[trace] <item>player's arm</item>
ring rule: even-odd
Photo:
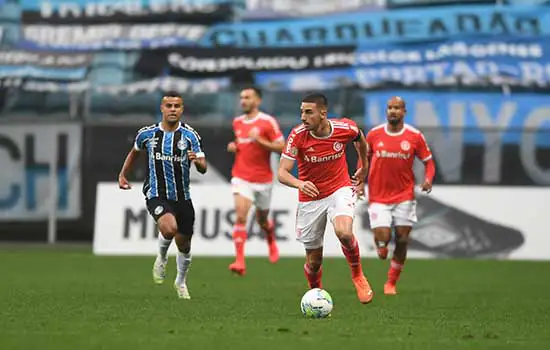
[[[207,172],[207,164],[205,154],[202,148],[202,141],[200,136],[195,130],[191,129],[190,137],[191,145],[191,150],[188,150],[188,160],[194,163],[196,168],[199,173],[204,174]]]
[[[431,192],[433,181],[435,174],[436,169],[432,154],[430,149],[423,135],[420,133],[417,144],[416,153],[417,157],[424,163],[425,169],[425,178],[423,183],[421,186],[422,190],[428,193]]]
[[[257,130],[250,133],[249,137],[251,137],[259,144],[263,147],[272,152],[282,153],[285,146],[285,142],[284,137],[276,120],[271,118],[269,126],[266,137],[261,136]]]
[[[358,186],[358,185],[362,184],[367,176],[368,164],[368,146],[363,133],[360,129],[358,135],[353,143],[358,155],[358,163],[356,172],[354,176],[354,185]]]
[[[132,169],[134,164],[136,160],[139,156],[141,151],[144,147],[146,136],[144,132],[138,133],[134,141],[134,145],[127,155],[118,176],[119,188],[124,189],[130,189],[131,186],[126,176],[131,169]]]
[[[316,186],[312,182],[308,181],[303,181],[298,179],[290,173],[294,166],[295,160],[283,154],[281,157],[279,166],[278,171],[278,180],[283,184],[290,187],[297,188],[304,193],[309,196],[314,198],[318,196],[319,192]]]
[[[282,152],[284,148],[284,139],[280,138],[279,140],[271,141],[268,140],[260,136],[259,135],[256,139],[256,143],[257,142],[262,146],[272,152],[282,153]]]

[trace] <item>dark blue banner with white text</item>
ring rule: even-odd
[[[293,72],[260,72],[256,74],[256,84],[273,89],[297,91],[315,89],[330,89],[348,86],[354,86],[362,88],[372,88],[391,83],[404,86],[455,86],[460,85],[468,87],[483,86],[503,86],[550,87],[550,42],[543,40],[521,40],[506,38],[476,40],[449,40],[438,43],[422,44],[364,46],[349,54],[333,55],[317,62],[319,68],[349,64],[347,68],[321,69]]]

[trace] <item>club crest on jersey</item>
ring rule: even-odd
[[[293,156],[296,157],[298,154],[298,150],[296,146],[292,146],[290,149],[289,153]]]
[[[187,148],[187,145],[185,141],[183,140],[179,140],[177,143],[177,147],[178,149],[183,151],[184,150]]]
[[[160,215],[164,210],[165,209],[161,206],[157,206],[154,210],[154,214],[156,215]]]
[[[410,143],[408,141],[404,140],[405,141],[402,141],[400,145],[402,150],[404,151],[408,151],[411,147]]]
[[[338,152],[342,150],[343,146],[343,144],[339,142],[335,142],[333,145],[333,149]]]

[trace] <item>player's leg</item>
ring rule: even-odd
[[[342,188],[330,196],[331,204],[328,211],[328,215],[333,225],[335,233],[341,244],[343,252],[350,268],[354,285],[356,289],[359,300],[363,303],[369,303],[373,297],[373,292],[366,278],[363,273],[358,242],[353,232],[353,224],[355,203],[355,199],[351,188]]]
[[[254,192],[256,211],[256,220],[262,231],[265,235],[269,250],[269,259],[271,263],[276,263],[279,259],[279,253],[275,237],[275,227],[273,221],[269,219],[269,212],[271,201],[271,197],[272,185],[261,185],[263,187]]]
[[[182,200],[176,204],[177,206],[177,221],[178,229],[175,236],[175,240],[178,250],[176,258],[177,274],[174,284],[176,290],[179,298],[184,299],[191,299],[187,285],[188,275],[192,259],[191,252],[191,242],[193,234],[195,215],[194,208],[191,200]]]
[[[378,256],[381,259],[386,259],[388,254],[388,249],[387,247],[391,239],[392,216],[391,212],[393,205],[378,203],[370,203],[368,207],[370,226],[373,233]]]
[[[244,250],[246,241],[248,236],[247,233],[246,226],[248,214],[252,205],[253,197],[253,192],[246,182],[235,178],[232,181],[232,186],[235,210],[235,222],[233,228],[233,233],[232,235],[235,247],[235,261],[228,266],[230,270],[240,275],[244,275],[246,270]]]
[[[323,246],[312,248],[307,248],[308,245],[305,245],[306,257],[306,261],[304,265],[304,273],[308,282],[308,286],[310,289],[315,288],[322,288],[322,272],[323,250]],[[311,244],[308,246],[315,246],[319,244]],[[322,242],[319,243],[322,244]]]
[[[397,294],[396,288],[396,284],[399,279],[406,260],[409,238],[412,227],[417,220],[416,215],[416,201],[406,201],[397,205],[393,211],[393,217],[395,225],[395,235],[396,233],[395,247],[392,259],[388,273],[388,279],[384,286],[384,293],[388,295],[393,295]]]
[[[322,272],[323,250],[324,233],[326,229],[327,217],[327,205],[328,201],[325,198],[320,200],[298,203],[296,215],[296,239],[304,245],[306,256],[306,260],[304,266],[304,273],[308,283],[309,288],[322,288]]]
[[[171,207],[167,202],[159,198],[153,198],[146,201],[147,208],[157,224],[159,231],[158,241],[159,251],[154,263],[152,271],[153,277],[153,281],[157,284],[162,284],[166,276],[167,259],[167,252],[172,241],[177,231],[177,224],[175,216]]]

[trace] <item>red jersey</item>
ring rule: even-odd
[[[271,142],[284,139],[277,121],[274,117],[261,112],[257,116],[252,119],[246,119],[246,116],[240,116],[234,119],[233,124],[233,129],[237,146],[237,151],[235,155],[235,161],[232,170],[232,176],[254,183],[271,183],[273,180],[273,176],[270,159],[271,151],[262,146],[249,137],[249,133],[255,128],[259,133],[260,137],[264,138]]]
[[[359,138],[361,134],[355,122],[345,118],[340,119],[330,119],[331,129],[331,133],[326,137],[320,138],[315,136],[302,125],[295,127],[289,136],[282,156],[297,161],[298,165],[298,178],[303,181],[309,181],[316,185],[319,191],[318,197],[314,198],[308,196],[300,191],[299,194],[299,201],[304,202],[321,199],[327,197],[342,187],[351,186],[351,182],[346,159],[346,144]]]
[[[368,179],[368,193],[370,202],[388,204],[401,203],[415,198],[414,190],[415,182],[413,167],[415,155],[424,162],[432,160],[432,154],[422,133],[418,130],[409,125],[405,124],[402,130],[396,133],[392,133],[386,129],[388,125],[384,124],[371,129],[366,137],[370,163]]]

